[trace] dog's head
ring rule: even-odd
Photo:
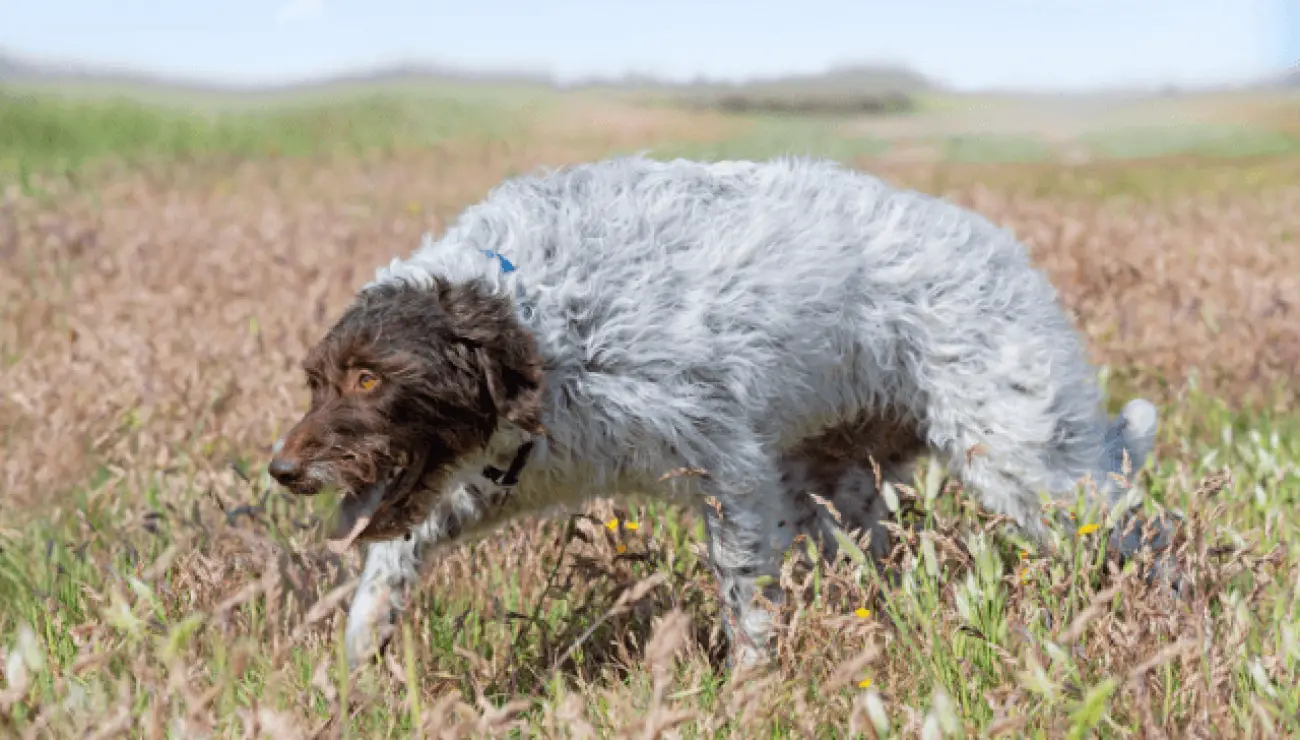
[[[429,289],[395,282],[366,288],[309,354],[303,364],[311,394],[310,408],[278,444],[268,469],[281,485],[300,495],[312,495],[329,486],[342,494],[338,530],[362,541],[398,535],[425,515],[450,475],[482,453],[503,420],[531,432],[540,432],[542,364],[532,337],[517,320],[511,303],[473,283],[453,284],[437,281]]]

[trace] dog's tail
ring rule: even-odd
[[[1118,490],[1111,474],[1122,475],[1130,481],[1145,464],[1153,449],[1159,424],[1157,409],[1152,403],[1144,399],[1135,399],[1128,402],[1107,428],[1104,444],[1102,472],[1106,487],[1113,492],[1112,497],[1124,495],[1124,490]]]

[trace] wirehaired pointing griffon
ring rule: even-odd
[[[775,575],[782,554],[801,531],[832,546],[831,527],[868,532],[872,554],[886,553],[885,511],[870,461],[878,462],[886,479],[902,480],[921,453],[938,456],[990,510],[1011,517],[1031,538],[1045,535],[1040,493],[1072,497],[1089,477],[1111,507],[1124,503],[1124,488],[1112,479],[1126,456],[1135,470],[1152,450],[1158,415],[1149,401],[1134,400],[1109,421],[1093,368],[1053,288],[1012,234],[955,205],[819,160],[706,163],[625,157],[507,180],[465,212],[443,236],[381,269],[305,360],[311,408],[276,446],[269,473],[299,495],[335,486],[342,492],[338,538],[367,545],[363,577],[350,611],[346,646],[354,665],[382,646],[434,546],[462,542],[515,517],[571,509],[599,496],[643,493],[701,506],[735,662],[764,660],[772,616],[750,600],[759,592],[776,602],[781,593],[760,576]],[[838,526],[809,493],[830,501],[844,518]],[[663,479],[666,472],[684,467],[704,470],[700,477]]]

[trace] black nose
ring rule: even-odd
[[[302,467],[299,461],[290,457],[277,456],[273,458],[268,467],[269,474],[283,485],[288,486],[299,479],[302,474]]]

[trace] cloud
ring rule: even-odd
[[[275,19],[277,24],[285,25],[303,22],[320,16],[323,11],[323,0],[288,0],[277,11]]]

